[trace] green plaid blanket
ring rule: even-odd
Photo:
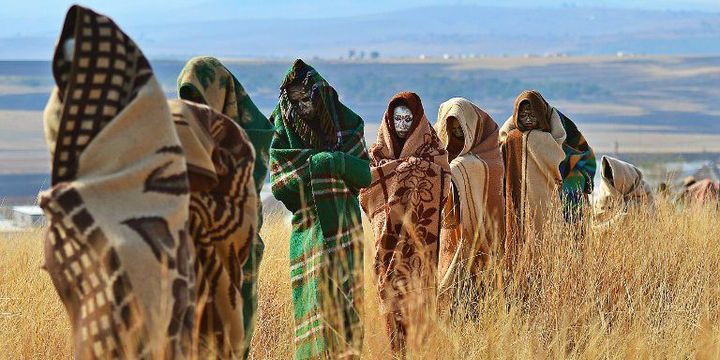
[[[334,89],[311,67],[297,59],[282,84],[279,103],[272,115],[276,130],[270,149],[270,165],[272,192],[293,214],[290,247],[292,299],[294,309],[296,358],[357,358],[361,352],[363,331],[360,317],[363,295],[363,230],[357,194],[360,188],[368,186],[371,180],[362,119],[340,102]],[[287,88],[291,83],[301,83],[306,88],[318,110],[312,124],[300,119],[288,97]]]
[[[180,98],[208,105],[227,116],[233,119],[244,129],[254,148],[256,155],[253,176],[259,196],[268,171],[269,149],[274,132],[272,124],[258,109],[235,76],[218,60],[212,57],[196,57],[187,62],[178,79],[178,94]],[[241,292],[243,299],[243,320],[245,332],[244,358],[248,357],[250,344],[255,325],[257,304],[257,276],[264,249],[264,244],[259,234],[263,222],[262,205],[262,199],[258,196],[258,217],[257,234],[250,248],[250,252],[242,270],[242,281]]]

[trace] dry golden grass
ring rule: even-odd
[[[524,287],[514,286],[505,291],[492,290],[496,279],[491,271],[485,280],[489,294],[472,306],[478,314],[476,319],[467,321],[460,315],[449,323],[438,321],[430,338],[414,349],[414,358],[445,359],[548,358],[596,359],[601,358],[720,358],[720,213],[714,209],[699,209],[678,213],[668,204],[661,201],[655,219],[636,213],[603,233],[589,232],[583,238],[559,222],[550,225],[541,241],[528,248],[514,277],[528,279]],[[41,234],[34,233],[0,239],[0,358],[17,359],[32,358],[69,359],[71,352],[68,321],[48,277],[40,268],[42,256]],[[288,248],[289,228],[276,213],[267,220],[262,232],[267,245],[259,283],[260,310],[252,353],[255,359],[286,359],[292,356],[292,314],[290,300]],[[364,357],[370,359],[391,359],[378,309],[370,265],[373,243],[368,236],[366,244],[366,304]]]

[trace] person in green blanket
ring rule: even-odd
[[[322,358],[359,358],[362,345],[363,329],[361,322],[363,291],[363,232],[360,209],[357,196],[360,189],[369,185],[371,180],[368,156],[364,139],[364,125],[362,119],[339,101],[337,93],[315,69],[300,60],[296,60],[281,85],[279,102],[271,117],[276,129],[270,150],[270,170],[273,195],[293,214],[290,242],[290,270],[294,313],[295,357],[299,359]]]
[[[235,76],[216,58],[203,56],[190,59],[183,69],[178,79],[178,96],[183,99],[207,105],[229,117],[243,128],[253,146],[256,155],[254,165],[253,176],[258,196],[258,222],[253,241],[249,249],[249,254],[241,254],[247,259],[242,268],[242,281],[241,292],[243,300],[243,322],[245,333],[243,348],[245,353],[237,355],[247,358],[249,354],[250,343],[255,325],[257,304],[257,276],[264,249],[264,244],[259,234],[263,219],[262,210],[262,200],[259,196],[267,175],[270,143],[274,133],[273,125],[258,109]]]

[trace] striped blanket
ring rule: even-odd
[[[441,104],[435,126],[439,138],[448,149],[456,148],[459,150],[449,152],[457,155],[449,162],[453,187],[453,195],[447,203],[443,217],[443,228],[440,238],[439,267],[439,305],[446,309],[458,292],[471,289],[474,285],[470,280],[475,277],[487,262],[492,244],[502,241],[504,230],[504,215],[505,205],[503,194],[504,167],[498,139],[498,126],[489,115],[464,98],[453,98]],[[461,140],[453,136],[450,121],[453,117],[460,126],[464,136]]]
[[[552,203],[559,200],[557,193],[560,189],[562,179],[559,167],[565,156],[562,146],[566,136],[559,114],[546,103],[540,94],[535,91],[525,91],[516,99],[514,113],[501,127],[499,137],[505,165],[506,233],[505,252],[508,268],[512,269],[522,245],[542,232],[545,216],[552,207]],[[518,116],[520,104],[527,99],[530,99],[535,111],[539,114],[539,129],[521,131]]]
[[[380,300],[380,309],[384,317],[391,347],[397,357],[403,355],[408,342],[416,343],[424,339],[429,323],[426,319],[434,313],[438,248],[441,224],[441,211],[450,189],[450,170],[445,149],[427,119],[419,97],[415,93],[401,92],[391,99],[381,123],[376,144],[370,149],[372,184],[361,191],[360,198],[363,209],[373,225],[376,251],[374,266]],[[401,105],[407,106],[413,113],[411,128],[405,139],[398,138],[393,121],[394,108]]]
[[[357,192],[371,182],[362,119],[340,102],[334,89],[312,67],[297,59],[282,84],[279,103],[272,115],[276,130],[270,149],[270,170],[273,195],[293,213],[290,243],[291,276],[295,326],[295,357],[299,359],[318,358],[357,358],[361,354],[363,330],[361,320],[363,293],[363,232]],[[312,119],[301,118],[297,104],[290,100],[287,89],[291,86],[301,86],[316,109]]]
[[[258,109],[235,76],[216,58],[202,56],[191,59],[186,64],[178,78],[178,94],[180,98],[202,104],[208,105],[215,110],[229,117],[241,126],[249,139],[256,154],[255,159],[253,176],[257,194],[260,194],[266,178],[269,158],[269,146],[274,133],[272,124],[268,120]],[[256,229],[257,233],[249,250],[249,256],[242,267],[242,279],[243,317],[245,333],[244,355],[238,357],[248,358],[250,343],[255,325],[257,302],[257,276],[264,249],[264,244],[259,234],[263,222],[262,201],[258,195],[257,204],[258,223]]]

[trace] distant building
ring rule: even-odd
[[[16,227],[23,228],[45,226],[45,220],[43,212],[40,207],[36,206],[13,206],[11,210],[11,219]]]

